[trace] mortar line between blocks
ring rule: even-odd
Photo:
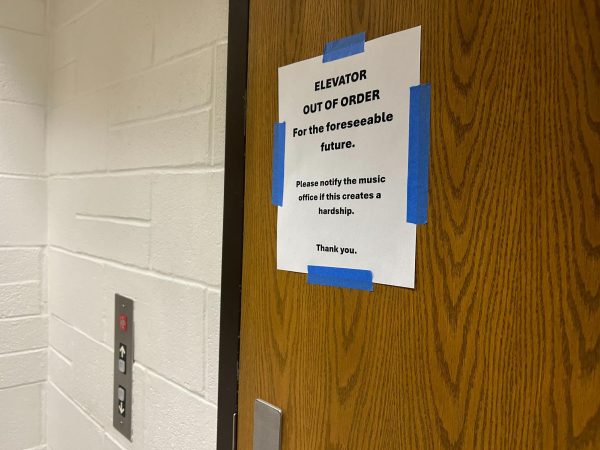
[[[1,172],[0,174],[0,178],[9,179],[17,179],[34,180],[38,180],[42,181],[47,179],[47,177],[43,175],[27,174],[21,174],[7,173]]]
[[[42,385],[46,383],[46,380],[39,380],[41,381],[36,381],[18,384],[5,387],[0,387],[0,392],[2,391],[6,391],[23,387],[38,385]]]
[[[58,24],[54,27],[50,22],[50,33],[48,34],[53,34],[53,32],[59,31],[64,28],[78,21],[98,7],[100,4],[104,3],[104,0],[98,0],[87,8],[80,12],[76,14],[65,22]]]
[[[104,426],[95,418],[92,416],[91,412],[86,410],[74,399],[67,394],[61,389],[57,385],[55,382],[49,379],[48,384],[50,385],[61,395],[70,403],[82,414],[88,419],[97,427],[104,432],[105,430]]]
[[[188,58],[196,56],[208,50],[217,44],[218,40],[212,40],[204,44],[189,50],[187,50],[181,53],[173,55],[165,59],[157,61],[154,61],[154,64],[151,68],[143,70],[130,77],[136,76],[146,71],[159,68],[173,64]],[[121,81],[128,80],[128,77]]]
[[[165,166],[134,169],[116,169],[105,171],[97,171],[59,174],[53,174],[48,177],[51,180],[58,179],[100,178],[151,175],[184,175],[220,173],[224,171],[224,165],[221,164],[213,166],[201,166],[197,165],[177,166]]]
[[[172,119],[183,118],[197,114],[210,111],[212,107],[211,101],[198,106],[171,112],[162,113],[157,115],[137,119],[133,119],[114,123],[115,124],[109,124],[108,129],[110,131],[117,131],[130,128],[133,128],[137,126],[157,123]]]
[[[18,105],[21,106],[31,106],[38,107],[43,109],[46,108],[46,105],[41,103],[31,102],[18,100],[4,99],[0,98],[0,104]],[[0,65],[6,65],[8,64],[2,63],[0,61]]]
[[[29,35],[45,38],[47,36],[46,35],[42,33],[42,34],[35,32],[18,28],[5,25],[0,25],[0,29],[3,29],[12,31],[22,33]]]
[[[162,67],[170,65],[191,57],[196,56],[209,49],[215,44],[215,40],[204,45],[162,61],[156,64],[151,65],[116,80],[113,80],[98,86],[97,86],[77,92],[79,97],[85,97],[114,87],[121,83],[128,81],[153,70],[162,68]]]
[[[14,321],[19,321],[36,318],[48,318],[48,314],[29,314],[27,315],[22,315],[6,317],[0,317],[0,323],[4,323]]]
[[[72,360],[65,355],[59,350],[57,348],[50,344],[49,347],[49,351],[50,351],[56,354],[59,358],[63,359],[66,364],[70,366],[74,365],[73,364]]]
[[[55,314],[56,313],[51,313],[52,318],[62,323],[90,341],[108,350],[112,353],[115,350],[107,344],[99,341],[87,333],[83,331],[76,326],[70,323],[61,317]]]
[[[36,284],[40,284],[42,280],[21,280],[23,281],[10,282],[6,282],[4,283],[0,282],[0,288],[3,287],[20,286],[24,286]],[[17,316],[12,316],[15,317]]]
[[[45,248],[47,246],[43,245],[0,245],[0,250],[29,250],[36,249],[41,250]]]
[[[18,351],[13,352],[9,352],[0,354],[0,359],[15,356],[21,356],[31,354],[45,352],[48,348],[46,344],[46,346],[37,348]]]
[[[122,450],[126,450],[126,448],[121,445],[115,438],[116,437],[112,436],[108,430],[105,430],[104,434],[106,439],[108,439],[112,444],[117,446],[118,449]]]
[[[124,217],[104,215],[99,215],[76,213],[75,218],[80,220],[95,221],[102,222],[132,226],[146,228],[150,227],[150,220],[144,219]]]
[[[56,66],[54,66],[50,68],[50,72],[53,74],[60,70],[64,69],[70,65],[74,64],[78,61],[73,57],[74,58],[67,59],[65,63],[64,61],[63,63]],[[67,103],[65,102],[64,102],[59,105],[51,105],[54,106],[61,106]]]
[[[172,380],[157,372],[153,369],[143,364],[136,360],[136,364],[144,368],[146,372],[170,385],[170,386],[183,392],[198,400],[208,406],[217,407],[217,405],[213,403],[198,393],[194,392]]]
[[[220,285],[217,286],[209,288],[206,288],[207,292],[208,293],[212,293],[219,294],[219,297],[221,293],[221,289]]]
[[[50,245],[49,248],[62,253],[88,260],[94,262],[140,274],[150,276],[161,280],[173,282],[192,287],[195,287],[208,290],[220,290],[220,286],[189,279],[179,276],[142,268],[132,265],[125,264],[120,262],[84,253],[70,250],[56,245]]]

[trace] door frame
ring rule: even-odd
[[[217,426],[217,450],[235,450],[234,441],[235,413],[237,413],[238,391],[238,372],[242,271],[244,209],[245,161],[245,126],[248,48],[249,0],[229,0],[226,102],[225,159],[221,278],[218,395]]]

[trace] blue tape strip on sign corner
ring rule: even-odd
[[[356,34],[326,43],[324,47],[322,63],[324,63],[340,59],[345,57],[364,52],[366,32],[361,32]]]
[[[409,131],[408,173],[407,192],[407,223],[422,224],[427,223],[428,215],[429,165],[430,141],[430,104],[431,84],[421,84],[410,88]]]
[[[308,283],[318,285],[339,287],[362,290],[369,291],[373,291],[373,279],[372,272],[368,270],[355,269],[308,265]]]
[[[286,125],[285,121],[280,123],[275,123],[274,128],[273,154],[272,167],[272,204],[282,207],[283,201],[284,177],[285,147],[285,135]]]

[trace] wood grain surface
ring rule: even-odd
[[[470,1],[362,0],[251,0],[247,128],[247,153],[239,408],[239,449],[252,448],[253,400],[260,397],[284,409],[283,449],[600,449],[600,3],[596,0],[474,0]],[[374,294],[306,284],[306,275],[276,271],[276,208],[270,204],[272,130],[277,118],[277,67],[321,54],[324,42],[365,30],[369,39],[422,24],[422,81],[432,83],[429,223],[418,227],[415,290],[376,285]]]

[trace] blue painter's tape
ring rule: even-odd
[[[341,287],[360,290],[373,291],[372,271],[366,270],[308,265],[308,283],[327,286]]]
[[[285,121],[280,123],[275,123],[274,128],[273,154],[272,169],[272,203],[275,205],[282,206],[283,202],[284,176],[285,148],[285,135],[286,125]]]
[[[421,84],[410,88],[409,135],[408,171],[407,194],[407,223],[422,224],[427,223],[428,211],[429,169],[430,137],[430,102],[431,84]]]
[[[353,35],[326,43],[324,47],[322,63],[324,63],[332,61],[356,54],[364,52],[366,32],[361,32]]]

